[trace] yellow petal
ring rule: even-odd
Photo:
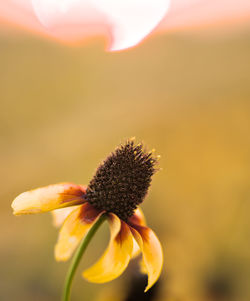
[[[131,258],[133,259],[138,256],[141,252],[140,248],[138,244],[134,238],[133,239],[133,248]]]
[[[143,257],[139,262],[139,268],[141,273],[143,274],[147,274],[147,269],[145,264],[143,260]]]
[[[103,212],[97,210],[87,202],[79,207],[69,214],[64,223],[59,233],[58,241],[55,247],[55,256],[56,260],[61,261],[66,261],[72,254],[81,240],[92,226],[98,219],[102,214]]]
[[[149,290],[159,278],[162,269],[163,261],[163,254],[161,245],[157,237],[153,231],[149,228],[144,226],[134,225],[130,227],[132,233],[134,237],[141,249],[143,256],[143,260],[147,271],[148,277],[148,284],[145,290],[145,292]]]
[[[145,218],[143,213],[141,209],[138,207],[135,211],[132,217],[129,218],[128,223],[141,225],[145,226],[146,224]],[[141,251],[139,246],[135,239],[133,237],[133,247],[132,258],[133,258],[137,257],[140,253]]]
[[[51,211],[52,216],[53,220],[53,224],[56,228],[57,227],[61,226],[69,214],[76,209],[79,205],[75,206],[74,206],[62,208]]]
[[[126,223],[122,221],[115,215],[111,213],[109,216],[109,222],[111,234],[109,245],[102,257],[91,267],[83,272],[83,277],[91,282],[98,283],[102,283],[110,281],[116,278],[121,275],[126,268],[130,260],[132,254],[133,244],[132,236],[129,227]]]
[[[44,187],[25,192],[16,197],[12,204],[13,212],[16,215],[36,213],[44,212],[49,211],[56,209],[74,205],[78,205],[85,202],[84,196],[85,194],[86,188],[80,185],[73,184],[69,183],[61,183],[59,184],[51,185]]]

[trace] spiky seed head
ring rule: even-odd
[[[114,213],[121,219],[126,221],[129,217],[133,215],[134,211],[143,200],[147,192],[150,185],[152,176],[156,171],[155,166],[157,159],[153,157],[152,152],[146,152],[144,149],[142,144],[135,144],[134,139],[130,139],[125,144],[121,145],[112,153],[105,160],[98,168],[94,176],[88,186],[85,197],[88,202],[98,209]]]

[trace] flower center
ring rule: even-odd
[[[120,218],[126,221],[131,215],[132,217],[134,211],[143,200],[147,192],[151,182],[151,177],[156,171],[155,167],[156,159],[152,157],[152,153],[144,151],[142,144],[135,145],[133,140],[129,140],[123,145],[119,147],[112,153],[106,159],[98,168],[95,175],[90,182],[86,191],[86,200],[95,207],[101,210],[114,213]]]

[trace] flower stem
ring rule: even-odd
[[[75,254],[72,260],[68,271],[66,276],[64,288],[63,290],[62,301],[69,301],[70,299],[70,295],[73,278],[82,256],[91,240],[95,234],[98,229],[104,221],[106,219],[106,215],[104,213],[96,222],[89,231],[85,237],[80,244],[80,245]]]

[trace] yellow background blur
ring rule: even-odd
[[[163,244],[165,259],[158,300],[175,301],[197,300],[213,301],[250,301],[250,226],[249,222],[250,194],[250,26],[227,29],[216,28],[194,32],[170,33],[152,36],[140,45],[130,50],[118,53],[105,53],[102,41],[97,39],[77,48],[72,48],[9,29],[0,29],[0,163],[1,169],[0,210],[0,301],[50,301],[59,300],[68,263],[55,263],[53,256],[53,248],[57,238],[57,229],[53,228],[50,214],[13,217],[10,206],[12,201],[20,192],[46,185],[66,181],[85,184],[90,180],[97,166],[119,143],[132,135],[162,156],[160,164],[163,169],[155,175],[151,189],[143,205],[148,223],[157,233]],[[107,224],[93,240],[83,259],[73,286],[72,300],[95,300],[108,290],[115,294],[118,286],[126,294],[126,284],[130,276],[130,269],[117,280],[105,285],[90,284],[81,279],[80,271],[91,264],[102,253],[108,242]]]

